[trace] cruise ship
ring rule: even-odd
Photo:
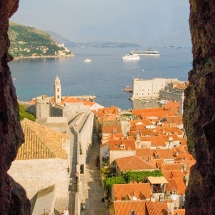
[[[143,51],[135,50],[131,51],[131,54],[143,55],[158,56],[161,54],[157,51],[151,48],[146,49],[148,50]]]

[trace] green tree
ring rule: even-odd
[[[35,116],[27,112],[25,107],[23,105],[19,104],[19,117],[20,121],[24,119],[25,118],[26,118],[32,121],[35,121]]]
[[[126,182],[126,183],[130,183],[130,181],[143,182],[144,182],[145,179],[150,176],[156,177],[163,176],[162,172],[160,171],[162,170],[155,170],[153,171],[137,171],[139,172],[133,171],[129,171],[125,173],[122,173],[122,176]]]
[[[104,187],[105,189],[110,191],[112,186],[114,185],[112,184],[126,184],[126,182],[122,176],[118,176],[116,177],[112,177],[104,179]]]

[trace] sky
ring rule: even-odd
[[[73,42],[90,42],[97,41],[120,42],[125,42],[138,44],[144,47],[164,47],[169,45],[187,47],[191,47],[191,40],[189,28],[189,9],[190,5],[188,0],[35,0],[20,0],[18,11],[12,16],[10,20],[23,25],[34,27],[41,30],[54,32]]]

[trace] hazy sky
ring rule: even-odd
[[[191,46],[191,41],[189,29],[189,0],[35,0],[20,0],[19,8],[17,12],[12,16],[11,20],[18,23],[40,29],[40,30],[51,31],[58,33],[67,39],[74,42],[89,42],[99,40],[103,41],[136,43],[145,47],[162,47],[170,45],[179,46]]]

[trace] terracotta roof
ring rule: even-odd
[[[145,116],[146,118],[149,117],[155,117],[162,118],[171,116],[175,116],[176,115],[175,111],[163,110],[163,108],[150,108],[152,109],[147,109],[133,110],[133,114],[136,115],[134,116],[141,115],[143,119]]]
[[[16,159],[32,159],[53,158],[67,158],[67,156],[66,152],[62,147],[62,143],[70,139],[70,136],[53,130],[40,124],[36,123],[25,118],[21,123],[22,128],[25,136],[25,143],[21,145],[21,146],[18,151],[18,153]]]
[[[122,151],[129,150],[135,150],[136,148],[134,139],[117,140],[111,140],[111,139],[109,140],[110,150],[124,150]]]
[[[177,155],[175,159],[178,160],[182,159],[183,160],[195,160],[191,154],[187,152],[181,152],[178,156]]]
[[[171,123],[182,124],[182,117],[180,114],[179,116],[175,116],[165,117],[168,123]]]
[[[121,134],[122,132],[121,126],[119,125],[115,125],[111,126],[112,125],[108,126],[102,126],[102,133],[110,133]]]
[[[151,164],[144,160],[139,157],[135,156],[128,156],[130,157],[125,157],[116,159],[115,161],[118,167],[121,171],[130,170],[141,170],[148,169],[146,170],[150,169],[153,170],[155,169]]]
[[[61,101],[61,103],[62,105],[66,103],[83,103],[83,105],[87,105],[91,106],[95,104],[95,102],[92,102],[85,100],[73,98],[69,96],[65,96]]]
[[[157,130],[158,129],[152,129],[154,130],[150,129],[145,129],[147,130],[142,130],[141,132],[142,136],[149,136],[147,137],[158,135]]]
[[[172,164],[166,164],[162,166],[162,170],[181,170],[181,169],[183,166],[183,164],[179,163],[174,163]]]
[[[175,209],[173,215],[185,215],[185,209]]]
[[[131,112],[135,115],[142,114],[142,113],[146,113],[151,112],[149,113],[154,112],[162,112],[163,110],[163,108],[148,108],[144,109],[140,109],[134,110]]]
[[[134,196],[134,194],[137,198],[138,199],[142,200],[149,199],[152,193],[151,192],[150,183],[143,183],[139,182],[141,183],[125,184],[114,184],[113,187],[113,195],[116,201],[117,200],[126,200],[127,195]]]
[[[110,114],[115,113],[115,114],[119,113],[119,111],[117,107],[115,106],[110,106],[112,107],[102,108],[98,109],[98,110],[96,114],[98,116],[103,116],[107,114]]]
[[[138,120],[131,120],[130,122],[131,126],[144,125],[152,125],[153,124],[150,120],[146,119],[140,119]]]
[[[151,149],[151,152],[153,155],[158,154],[159,159],[160,158],[169,159],[173,159],[174,157],[173,158],[173,153],[171,149]]]
[[[178,102],[172,102],[171,101],[167,102],[164,106],[164,108],[172,111],[179,111],[179,109],[180,103]]]
[[[145,205],[145,201],[137,200],[135,201],[115,201],[113,202],[114,208],[114,215],[131,215],[131,211],[134,211],[135,213],[135,215],[146,215],[145,211],[146,209]]]
[[[152,156],[151,151],[151,149],[147,148],[143,148],[145,149],[136,149],[136,156],[138,156],[146,160],[148,160],[148,157],[151,156]]]
[[[167,204],[167,202],[160,202],[156,201],[154,202],[148,201],[146,202],[146,206],[148,214],[149,215],[166,215],[166,210],[168,209]]]
[[[161,146],[165,147],[166,145],[166,138],[163,134],[163,136],[154,136],[150,137],[151,142],[151,146]]]
[[[177,190],[180,195],[185,193],[186,186],[184,180],[184,173],[182,171],[178,170],[162,170],[163,175],[165,176],[169,183],[169,184],[166,185],[166,190],[169,191],[175,191]]]
[[[166,191],[175,191],[177,190],[179,195],[181,195],[185,194],[186,186],[184,182],[184,179],[182,178],[173,178],[171,179],[167,179],[169,183],[169,184],[166,185]]]

